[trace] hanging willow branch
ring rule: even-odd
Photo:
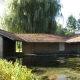
[[[55,18],[58,14],[60,10],[61,7],[58,0],[5,0],[6,4],[7,2],[7,7],[6,7],[8,14],[7,13],[4,18],[4,22],[5,26],[9,29],[8,30],[15,32],[31,33],[55,33],[56,27],[56,23]]]

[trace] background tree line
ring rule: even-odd
[[[66,35],[67,34],[75,34],[77,31],[77,34],[80,30],[80,18],[78,19],[77,19],[72,15],[70,15],[67,20],[66,25],[67,26],[63,29]]]
[[[61,14],[62,16],[61,11],[61,7],[60,0],[4,0],[5,6],[6,6],[5,8],[5,12],[3,17],[1,18],[0,19],[0,24],[1,22],[0,26],[3,26],[1,27],[11,32],[18,33],[41,33],[56,34],[74,34],[76,29],[78,32],[80,29],[80,19],[76,20],[74,16],[72,15],[69,16],[67,20],[65,28],[63,28],[63,23],[62,25],[57,22],[56,23],[56,19],[58,16],[62,17]]]
[[[60,1],[58,0],[4,0],[6,6],[5,10],[5,14],[1,20],[1,23],[3,27],[4,28],[11,32],[18,33],[55,33],[59,30],[57,30],[58,28],[56,20],[56,17],[62,13],[60,12],[61,8]]]

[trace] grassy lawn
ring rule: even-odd
[[[70,58],[68,59],[67,59],[65,64],[59,64],[59,66],[55,67],[32,67],[32,70],[35,75],[36,75],[39,80],[80,80],[80,58]],[[60,79],[62,78],[68,78],[66,79]],[[64,67],[65,66],[67,67]]]
[[[80,75],[80,71],[75,70],[68,68],[62,68],[48,67],[33,67],[32,69],[34,74],[38,77],[39,80],[60,80],[61,77],[64,76],[62,77],[67,77],[69,79],[67,80],[80,80]],[[78,79],[78,78],[79,78],[79,79]]]

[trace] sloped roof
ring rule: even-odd
[[[58,35],[48,34],[17,34],[15,35],[23,39],[24,41],[29,42],[65,42],[66,40],[66,38],[62,36]]]
[[[8,32],[4,30],[1,30],[0,28],[0,36],[5,37],[6,37],[12,40],[19,41],[32,42],[62,42],[71,43],[76,42],[80,42],[80,34],[76,34],[68,36],[57,35],[51,34],[39,34],[41,33],[37,34],[14,34],[10,32]]]
[[[71,35],[69,39],[66,40],[67,43],[78,42],[80,42],[80,34],[73,34],[75,35]]]
[[[6,37],[12,40],[17,40],[22,41],[22,39],[14,34],[10,32],[8,32],[4,30],[1,30],[0,28],[0,36]]]

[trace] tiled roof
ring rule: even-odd
[[[80,42],[80,34],[75,34],[71,36],[70,37],[70,38],[66,40],[67,43],[76,42]]]
[[[65,42],[66,38],[62,36],[50,34],[17,34],[15,35],[23,39],[24,41],[29,42]]]
[[[8,32],[4,30],[1,30],[0,28],[0,36],[9,38],[9,39],[13,40],[17,40],[21,41],[23,40],[14,34],[10,32]]]
[[[0,29],[0,36],[9,38],[9,39],[17,41],[17,40],[20,41],[33,42],[64,42],[69,43],[76,42],[80,42],[80,34],[76,34],[68,36],[64,36],[51,34],[40,34],[42,33],[38,34],[14,34],[10,32],[5,31]]]

